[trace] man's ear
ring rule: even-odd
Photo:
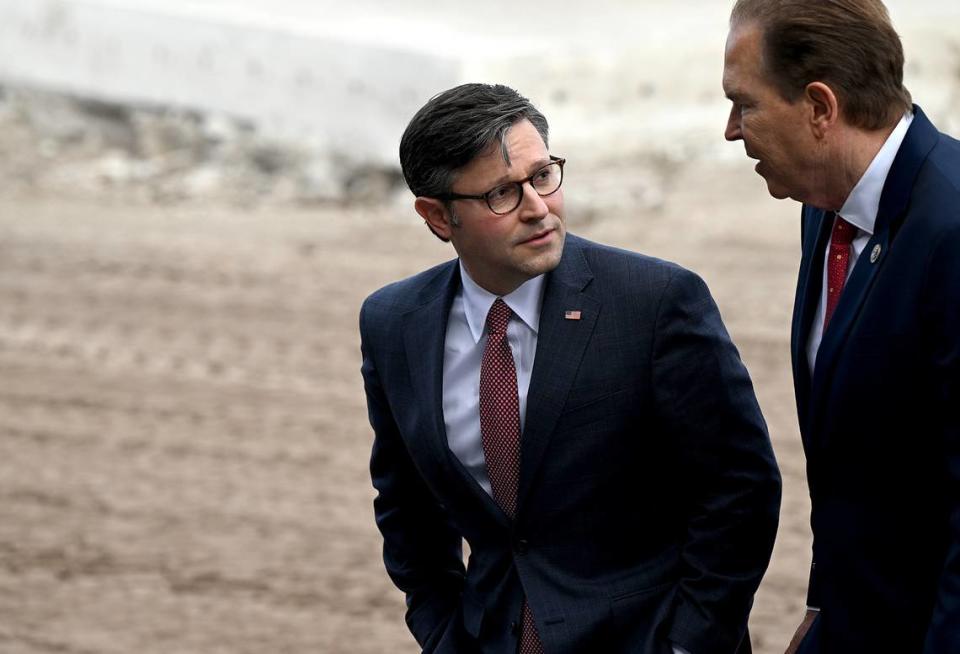
[[[809,83],[804,90],[804,98],[810,109],[809,118],[812,132],[818,139],[822,139],[839,121],[839,102],[837,96],[827,84],[818,81]]]
[[[448,209],[444,202],[435,198],[423,197],[416,197],[414,208],[434,234],[444,241],[449,241],[453,227]]]

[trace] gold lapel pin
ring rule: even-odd
[[[565,320],[581,320],[581,311],[577,310],[567,310],[564,315]]]

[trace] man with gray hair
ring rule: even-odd
[[[360,318],[363,377],[374,440],[371,462],[377,524],[383,535],[386,571],[407,596],[407,624],[425,653],[582,654],[731,654],[751,649],[745,630],[753,596],[769,560],[778,517],[780,481],[766,429],[746,371],[703,281],[674,264],[592,243],[566,233],[562,189],[565,160],[549,153],[547,119],[525,98],[504,85],[465,84],[435,96],[412,119],[401,141],[399,158],[418,213],[437,238],[451,242],[459,258],[378,290],[364,302]],[[462,540],[470,545],[469,564],[463,565]]]
[[[802,254],[792,326],[793,376],[812,507],[813,554],[807,597],[808,610],[787,652],[819,653],[882,652],[940,654],[960,652],[960,142],[937,131],[903,86],[903,50],[881,0],[739,0],[732,11],[722,86],[733,105],[726,128],[727,140],[741,140],[773,197],[802,201]]]

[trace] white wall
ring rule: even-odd
[[[361,158],[394,161],[397,139],[410,116],[430,95],[457,82],[460,72],[456,61],[431,54],[353,41],[349,36],[314,35],[164,11],[158,7],[130,8],[66,0],[0,0],[0,80],[118,101],[177,106],[230,114],[255,122],[265,134]]]
[[[395,164],[398,139],[409,118],[430,95],[464,80],[503,81],[531,97],[550,119],[558,151],[590,160],[629,153],[664,153],[675,158],[741,156],[743,149],[723,143],[722,130],[728,106],[719,88],[729,0],[592,0],[555,0],[547,5],[499,0],[235,0],[0,0],[0,79],[106,99],[177,106],[231,114],[251,120],[266,134],[361,160]],[[955,0],[888,0],[892,16],[903,37],[907,56],[907,83],[916,98],[943,129],[958,131],[960,124],[960,3]]]

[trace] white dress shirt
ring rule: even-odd
[[[449,448],[483,489],[492,496],[492,489],[486,468],[481,436],[479,402],[480,369],[484,350],[487,342],[486,317],[497,296],[482,288],[473,281],[461,262],[460,269],[462,284],[455,297],[449,315],[446,333],[443,366],[443,412]],[[539,321],[545,278],[542,274],[526,282],[502,299],[513,312],[507,327],[507,338],[516,367],[521,433],[524,429],[528,390],[536,351]]]
[[[848,280],[860,255],[873,235],[883,188],[894,160],[901,146],[913,118],[912,112],[908,112],[901,119],[850,194],[838,214],[858,230],[852,243],[851,254],[847,271]],[[807,356],[811,377],[814,371],[816,358],[823,335],[823,323],[826,311],[829,243],[823,255],[824,261],[821,294],[816,314],[813,320],[807,345]]]

